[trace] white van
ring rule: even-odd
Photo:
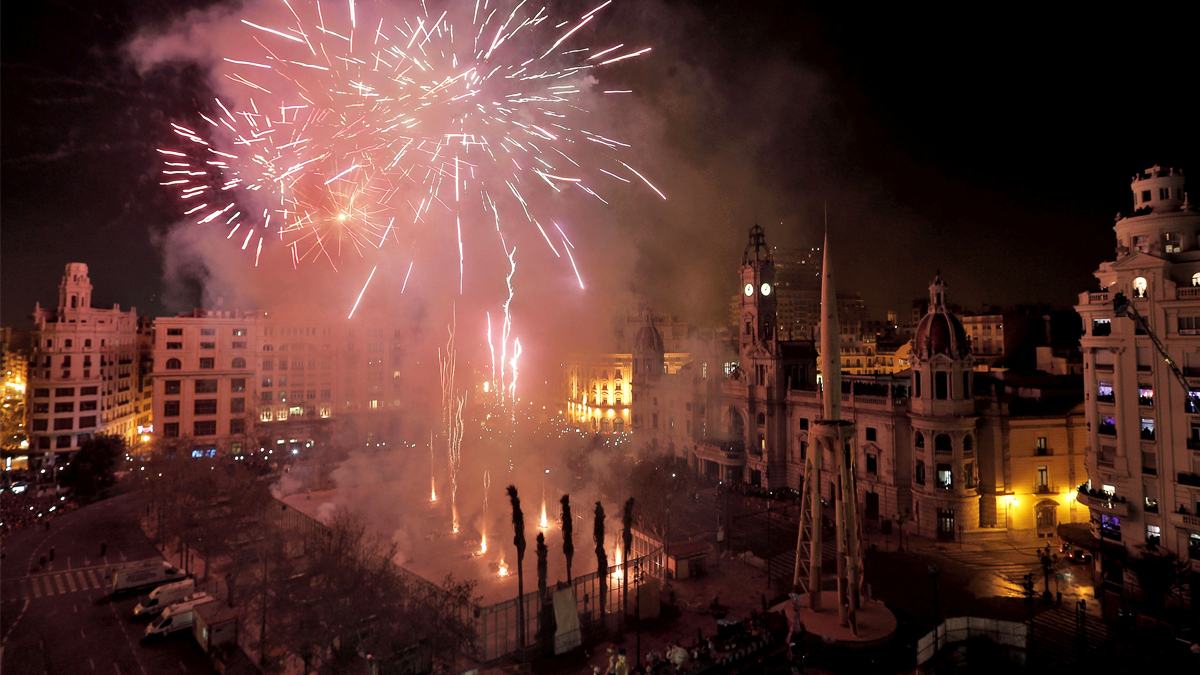
[[[106,574],[107,591],[111,594],[156,586],[184,579],[190,575],[160,559],[155,559],[116,568],[111,568]]]
[[[154,589],[146,600],[136,606],[134,610],[134,616],[151,615],[160,613],[167,607],[181,601],[187,596],[195,591],[195,584],[193,579],[184,579],[184,580],[163,585]]]
[[[145,637],[164,636],[171,634],[177,631],[190,629],[194,622],[194,609],[201,604],[215,601],[215,598],[202,591],[186,597],[180,602],[169,606],[146,628]]]

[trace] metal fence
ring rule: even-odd
[[[524,594],[520,600],[525,606],[524,637],[522,642],[517,598],[483,606],[472,603],[461,608],[461,619],[468,624],[474,624],[476,636],[475,644],[466,648],[466,656],[481,662],[490,662],[536,645],[541,629],[541,600],[536,589],[536,574],[527,574],[526,583],[534,585],[534,590]],[[599,571],[573,578],[571,584],[575,591],[582,633],[587,633],[600,627],[602,613],[615,616],[618,623],[625,621],[625,574],[622,565],[610,565],[606,573],[607,589],[603,594],[600,587],[601,576]],[[302,546],[307,552],[309,543],[329,529],[323,523],[297,510],[277,501],[270,511],[284,531],[298,536]],[[630,560],[628,566],[628,601],[631,608],[635,606],[639,587],[650,577],[661,577],[665,561],[661,547]],[[435,596],[447,593],[442,588],[401,566],[396,566],[401,574],[423,591]],[[563,583],[548,585],[547,595],[567,585]]]

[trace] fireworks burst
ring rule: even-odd
[[[453,532],[458,534],[460,527],[457,505],[457,480],[461,462],[461,446],[463,438],[464,426],[462,414],[466,396],[457,396],[455,384],[455,377],[457,354],[455,346],[455,323],[453,319],[448,328],[449,337],[444,352],[440,349],[438,354],[441,374],[443,422],[447,441],[450,488],[450,500]]]
[[[447,2],[440,11],[424,2],[408,2],[409,16],[392,4],[362,6],[282,0],[288,19],[271,26],[242,18],[245,50],[224,58],[220,74],[242,91],[233,99],[217,99],[198,130],[172,123],[173,131],[185,141],[180,147],[159,149],[164,159],[163,184],[178,190],[186,215],[198,225],[215,227],[258,261],[264,247],[282,247],[293,265],[325,259],[336,271],[344,254],[361,256],[392,243],[398,265],[406,265],[405,286],[416,262],[411,257],[424,230],[453,234],[458,248],[458,285],[460,294],[469,275],[463,243],[494,227],[511,262],[512,252],[503,242],[504,231],[537,230],[554,258],[570,265],[582,289],[582,281],[565,228],[541,210],[552,197],[575,189],[606,204],[606,190],[641,183],[666,199],[647,177],[621,158],[630,144],[586,129],[586,108],[594,99],[627,94],[629,90],[603,89],[598,80],[610,66],[648,53],[649,47],[586,44],[608,0],[574,20],[553,21],[546,9],[505,1]]]

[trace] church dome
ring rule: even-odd
[[[665,353],[662,335],[653,324],[653,322],[650,311],[648,309],[643,312],[643,324],[639,329],[635,337],[633,347],[635,352],[642,353],[650,352],[651,353],[661,354]]]
[[[965,329],[957,317],[947,310],[945,303],[945,286],[939,275],[930,287],[930,306],[928,311],[919,323],[913,338],[912,353],[915,359],[924,360],[939,354],[945,354],[955,359],[964,358],[970,354],[970,345]]]

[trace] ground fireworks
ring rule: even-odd
[[[323,260],[337,269],[343,257],[391,247],[397,267],[422,267],[417,249],[429,232],[457,239],[457,284],[460,294],[471,272],[465,267],[464,244],[483,234],[536,230],[555,259],[570,265],[582,288],[570,237],[549,211],[557,194],[578,191],[603,203],[605,191],[641,183],[663,196],[646,176],[627,163],[629,144],[588,129],[586,108],[629,91],[603,88],[599,79],[608,67],[649,52],[649,47],[614,44],[591,45],[594,27],[610,0],[571,20],[551,20],[547,9],[514,2],[449,2],[439,6],[422,2],[362,5],[280,0],[286,20],[242,18],[245,39],[230,44],[217,72],[235,89],[202,113],[202,126],[171,125],[184,144],[158,150],[164,157],[163,184],[178,190],[186,216],[198,225],[216,228],[258,262],[264,246],[284,251],[292,263]]]

